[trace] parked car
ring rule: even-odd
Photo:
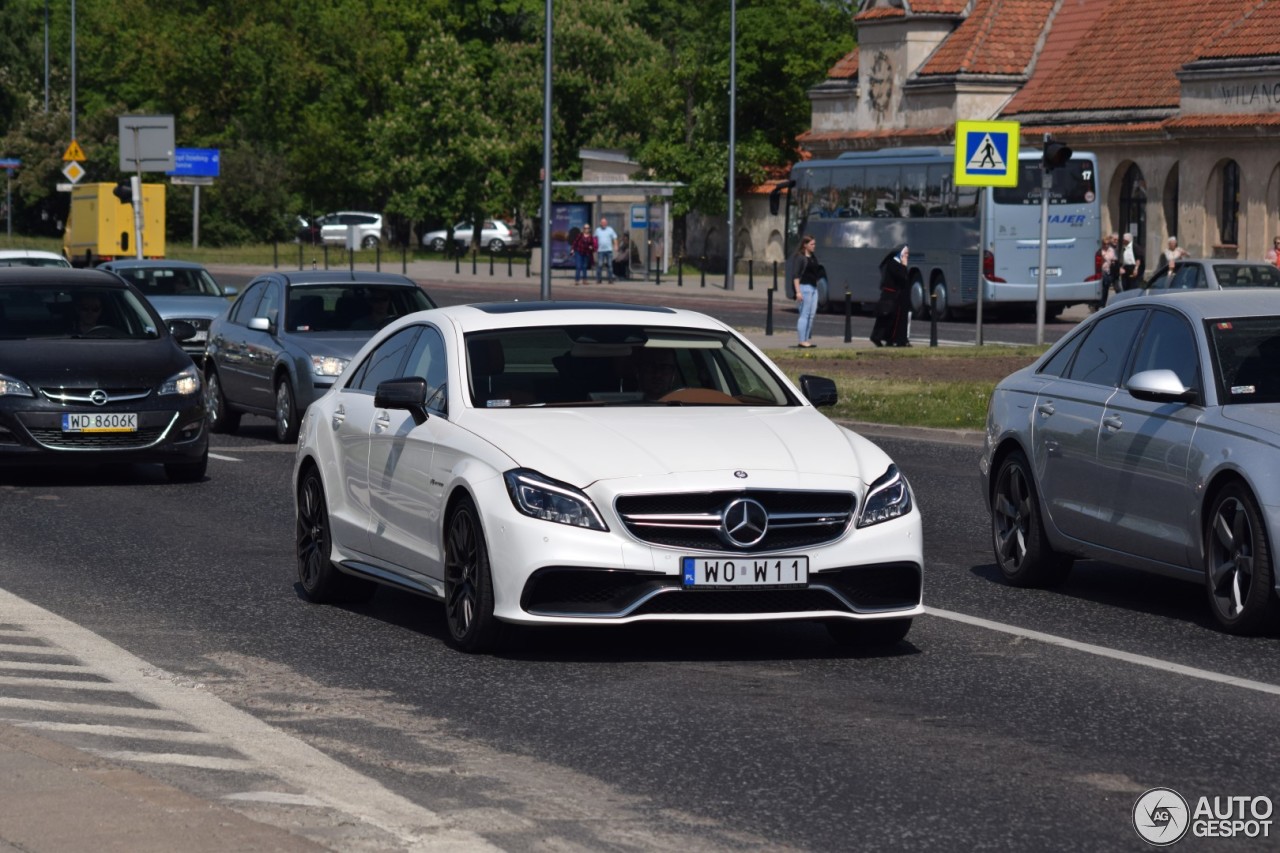
[[[484,220],[480,234],[479,245],[491,252],[499,252],[509,247],[517,246],[519,242],[518,235],[503,221],[496,219]],[[454,227],[454,241],[460,249],[464,249],[474,242],[474,226],[468,222],[459,222]],[[437,252],[444,251],[448,237],[445,229],[424,233],[421,241],[423,246]]]
[[[194,336],[182,342],[183,348],[197,364],[202,365],[211,321],[226,312],[230,305],[229,299],[238,293],[235,287],[219,285],[210,273],[201,265],[189,262],[164,260],[118,260],[102,264],[99,268],[115,273],[138,288],[147,298],[167,323],[180,319],[189,323],[195,330]]]
[[[1178,262],[1174,268],[1164,267],[1157,270],[1143,288],[1125,291],[1112,297],[1112,301],[1130,299],[1145,295],[1155,295],[1187,289],[1217,289],[1252,287],[1280,287],[1280,270],[1275,265],[1250,261],[1223,259],[1187,259]]]
[[[172,481],[195,481],[205,477],[208,455],[205,402],[200,373],[178,343],[195,331],[181,320],[168,327],[139,291],[113,274],[100,271],[47,268],[0,268],[0,465],[83,465],[91,463],[161,463]]]
[[[69,268],[73,265],[60,254],[48,251],[27,249],[5,249],[0,251],[0,268],[7,267],[44,267]]]
[[[349,229],[354,228],[356,244],[363,249],[375,248],[385,239],[383,219],[381,214],[365,212],[342,211],[331,213],[316,220],[315,224],[319,229],[321,238],[326,244],[347,245]]]
[[[317,245],[322,242],[321,231],[318,218],[313,222],[302,216],[297,216],[295,224],[296,233],[295,242],[311,245]]]
[[[504,623],[594,625],[657,621],[821,620],[839,643],[896,643],[922,611],[922,523],[908,482],[890,458],[870,441],[830,421],[816,407],[837,402],[833,381],[803,376],[799,388],[733,329],[703,314],[657,307],[517,302],[448,307],[400,319],[369,340],[331,391],[314,403],[303,420],[295,473],[298,577],[306,597],[317,602],[367,598],[378,582],[444,601],[448,641],[462,651],[481,652],[497,645]]]
[[[253,279],[227,313],[211,321],[205,359],[205,374],[213,432],[236,432],[243,412],[263,415],[274,419],[277,440],[288,443],[296,439],[300,415],[334,383],[352,357],[385,321],[433,307],[434,303],[414,281],[400,274],[309,271],[272,272]]]
[[[1227,632],[1254,633],[1276,623],[1276,575],[1273,550],[1280,537],[1280,481],[1274,476],[1280,453],[1280,293],[1264,290],[1176,290],[1158,298],[1123,301],[1094,314],[1033,364],[1000,381],[991,398],[980,468],[989,505],[996,562],[1006,581],[1019,586],[1047,586],[1063,582],[1074,559],[1087,558],[1202,582],[1214,618]]]

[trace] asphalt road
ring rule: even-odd
[[[1229,638],[1210,627],[1199,587],[1094,563],[1081,563],[1062,590],[1013,590],[996,579],[976,475],[976,447],[880,436],[915,487],[926,530],[926,614],[895,651],[852,655],[832,644],[819,626],[654,626],[521,632],[514,647],[498,657],[469,657],[447,648],[440,605],[387,589],[357,608],[316,607],[301,600],[294,586],[291,449],[271,443],[269,421],[246,417],[241,436],[218,437],[206,482],[170,486],[158,469],[138,468],[58,474],[9,472],[0,477],[0,587],[104,637],[166,674],[163,681],[208,693],[298,739],[360,774],[349,795],[382,788],[505,850],[1144,849],[1131,824],[1131,808],[1143,790],[1165,785],[1187,796],[1277,795],[1280,638]],[[209,798],[265,787],[261,771],[246,781],[233,764],[143,757],[173,749],[136,734],[126,757],[167,781]],[[317,810],[257,803],[251,813],[342,849],[409,849],[379,836],[353,841]],[[58,687],[3,678],[0,717],[32,720],[58,716],[39,703]],[[52,735],[79,747],[102,749],[108,734],[69,727]],[[125,699],[77,706],[75,720],[111,719]],[[1273,840],[1182,842],[1217,849],[1275,849]],[[252,757],[260,739],[246,736],[236,746]],[[998,622],[1003,629],[960,620],[970,617]],[[1076,643],[1047,642],[1029,631]]]

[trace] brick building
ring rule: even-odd
[[[1280,0],[862,0],[855,14],[860,46],[830,69],[827,80],[811,89],[812,126],[800,142],[814,158],[832,158],[844,151],[903,146],[952,144],[956,120],[1006,119],[1021,122],[1023,146],[1038,149],[1045,135],[1098,155],[1105,230],[1132,231],[1152,262],[1170,234],[1193,254],[1261,259],[1280,229]],[[742,223],[765,239],[780,229],[775,221]]]

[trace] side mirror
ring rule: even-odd
[[[426,404],[428,386],[426,380],[420,377],[403,377],[380,382],[376,388],[374,404],[376,408],[407,410],[413,418],[415,425],[420,425],[428,419]]]
[[[267,317],[253,317],[248,322],[248,328],[252,330],[270,332],[272,329],[272,323]]]
[[[197,332],[194,326],[188,321],[179,319],[168,322],[168,327],[172,336],[179,341],[186,341],[195,337]]]
[[[805,397],[816,407],[825,407],[835,405],[838,401],[838,394],[835,382],[827,378],[802,374],[799,378],[800,388]]]
[[[222,289],[222,293],[224,297],[230,298],[236,296],[238,293],[238,289],[234,286],[224,286]]]
[[[1166,369],[1155,369],[1140,372],[1132,376],[1126,384],[1126,388],[1133,397],[1140,400],[1160,403],[1179,402],[1188,403],[1193,402],[1199,397],[1195,389],[1185,387],[1174,371]]]

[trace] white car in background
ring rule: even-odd
[[[360,248],[369,249],[377,247],[385,238],[383,218],[381,214],[367,212],[347,211],[340,211],[322,216],[316,220],[315,225],[319,230],[320,238],[324,243],[334,245],[347,245],[350,229],[354,229],[355,242]]]
[[[816,407],[836,402],[834,382],[803,376],[799,388],[738,333],[704,314],[666,308],[601,304],[571,307],[536,301],[455,306],[408,315],[383,329],[359,351],[332,389],[309,407],[301,426],[294,476],[298,575],[306,597],[317,602],[366,599],[379,583],[444,601],[448,642],[468,653],[494,649],[506,625],[593,625],[659,621],[821,621],[840,643],[894,644],[905,636],[921,605],[923,561],[921,517],[906,478],[884,452],[865,438],[830,421]]]
[[[488,219],[483,222],[478,245],[491,252],[500,252],[507,248],[516,246],[519,242],[518,235],[503,221],[496,219]],[[454,227],[454,241],[461,250],[473,244],[474,228],[470,222],[459,222]],[[441,229],[425,233],[421,241],[423,246],[433,251],[440,252],[445,249],[447,238],[447,230]]]
[[[71,263],[61,255],[50,251],[26,249],[6,249],[0,251],[0,267],[40,267],[71,268]]]

